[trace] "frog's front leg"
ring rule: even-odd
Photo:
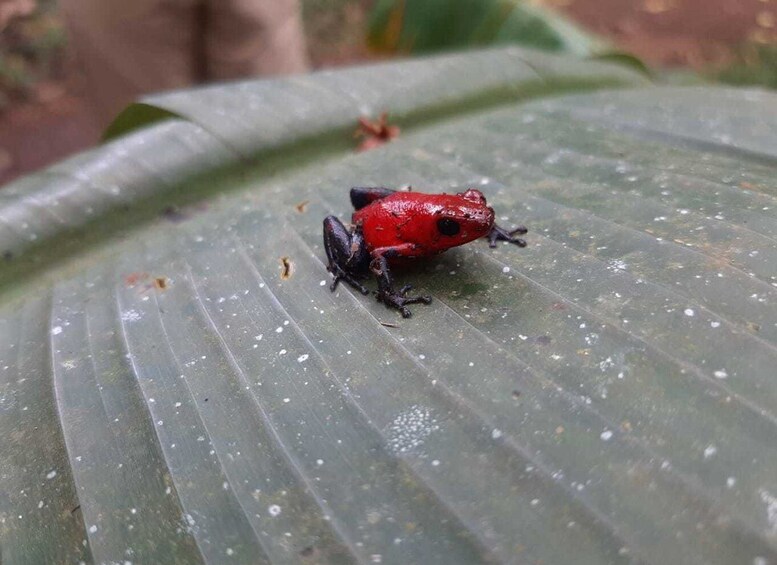
[[[383,303],[389,308],[398,309],[404,318],[409,318],[413,314],[405,305],[418,303],[431,304],[431,296],[405,296],[412,289],[412,285],[405,285],[398,291],[394,288],[393,277],[389,268],[387,258],[403,256],[412,249],[412,244],[403,244],[393,247],[386,247],[373,250],[372,255],[373,259],[370,264],[370,269],[376,277],[378,283],[377,300]]]
[[[358,281],[367,275],[370,262],[370,256],[363,238],[360,226],[356,226],[349,231],[337,217],[329,215],[325,218],[323,224],[323,233],[324,245],[328,260],[327,270],[333,274],[334,279],[330,287],[331,291],[335,291],[339,282],[343,280],[365,295],[370,292]]]
[[[489,242],[489,247],[494,248],[497,246],[495,241],[506,241],[517,245],[520,247],[526,247],[527,243],[524,239],[513,237],[515,235],[522,235],[528,232],[527,227],[521,226],[509,231],[495,224],[494,223],[489,233],[485,236]]]

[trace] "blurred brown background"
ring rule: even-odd
[[[0,184],[97,143],[100,131],[93,118],[85,92],[85,83],[68,45],[66,31],[55,0],[0,0]],[[747,45],[774,44],[777,37],[777,0],[533,0],[563,12],[589,30],[611,39],[622,49],[634,54],[650,65],[659,67],[688,68],[710,76],[727,69],[747,65]],[[314,69],[358,63],[374,59],[365,42],[366,26],[374,0],[301,0],[304,24],[311,64]]]

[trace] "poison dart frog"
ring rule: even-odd
[[[330,215],[325,218],[323,224],[324,245],[328,260],[327,270],[335,276],[330,288],[334,293],[341,279],[365,295],[370,291],[359,282],[371,273],[377,278],[378,287],[375,297],[389,308],[396,308],[405,319],[412,316],[407,304],[431,303],[431,296],[407,296],[413,286],[407,285],[396,291],[390,268],[412,260],[426,258],[482,237],[488,238],[490,247],[496,247],[496,241],[506,241],[525,248],[526,242],[514,235],[528,233],[524,226],[508,231],[493,223],[495,214],[480,191],[472,189],[453,195],[400,191],[379,187],[354,187],[349,193],[354,210],[351,229],[347,229],[337,217]]]

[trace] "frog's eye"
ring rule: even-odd
[[[459,233],[461,228],[458,222],[450,218],[442,218],[437,221],[437,227],[440,233],[447,236],[453,236]]]
[[[463,197],[464,199],[472,202],[477,204],[486,205],[486,200],[483,194],[479,190],[475,189],[469,189],[462,193],[458,193],[458,195]]]

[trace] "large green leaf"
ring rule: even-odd
[[[652,88],[624,69],[510,49],[170,94],[146,100],[137,122],[149,124],[149,105],[178,116],[135,131],[130,108],[114,141],[0,190],[0,250],[7,254],[0,277],[0,551],[5,563],[287,563],[308,562],[459,563],[767,563],[777,560],[777,308],[776,95],[714,88]],[[330,294],[322,256],[321,219],[330,212],[348,218],[348,187],[371,184],[452,190],[474,185],[482,189],[505,223],[522,221],[531,229],[527,249],[471,244],[401,276],[435,298],[408,320],[345,287]],[[378,150],[354,155],[350,135],[358,114],[387,110],[401,120],[401,138]],[[639,88],[560,95],[562,89],[600,84]],[[291,278],[280,277],[283,256],[293,264]]]

